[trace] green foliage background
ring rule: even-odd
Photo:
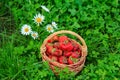
[[[0,0],[0,80],[55,80],[107,80],[120,80],[120,1],[118,0]],[[45,29],[45,25],[49,23],[51,23],[51,21],[55,21],[58,25],[58,29],[55,31],[64,30],[70,30],[75,32],[82,36],[85,40],[88,47],[88,54],[84,69],[78,74],[75,76],[65,75],[61,75],[58,77],[56,77],[48,66],[42,62],[40,52],[40,47],[43,41],[50,33],[48,33]],[[33,30],[35,30],[39,32],[39,38],[38,40],[34,40],[29,36],[25,36],[21,35],[20,31],[21,27],[23,24],[27,24],[31,25]],[[35,14],[39,13],[39,12],[43,14],[45,17],[45,22],[39,27],[34,24],[32,20]],[[41,9],[40,5],[45,5],[50,9],[50,13],[48,13]]]

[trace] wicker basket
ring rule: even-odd
[[[59,31],[52,34],[47,37],[44,41],[40,49],[43,61],[48,61],[49,63],[50,68],[52,69],[55,74],[56,74],[60,73],[55,70],[56,67],[60,69],[61,70],[67,67],[69,70],[70,71],[75,72],[75,74],[76,74],[81,71],[84,65],[86,59],[87,53],[87,47],[85,42],[82,37],[75,33],[75,32],[64,30],[60,31]],[[81,47],[82,55],[80,59],[77,63],[69,65],[63,64],[59,64],[61,63],[52,60],[47,56],[45,52],[46,52],[46,47],[45,46],[48,40],[52,38],[54,35],[58,35],[59,34],[70,34],[76,37],[81,41],[82,45],[77,42],[80,46]],[[75,39],[74,41],[76,42]]]

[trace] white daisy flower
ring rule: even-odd
[[[47,12],[51,12],[49,10],[46,6],[42,5],[41,4],[42,9],[43,9]]]
[[[55,28],[57,28],[57,26],[56,22],[52,22],[52,26]]]
[[[37,13],[35,17],[34,15],[34,19],[33,19],[36,24],[38,24],[38,27],[40,23],[41,25],[43,21],[44,22],[45,17],[39,13],[38,15]]]
[[[32,35],[33,39],[37,39],[38,37],[38,33],[33,31],[32,33],[31,31],[31,37]]]
[[[48,24],[46,27],[47,31],[50,32],[54,32],[54,30],[51,24]]]
[[[21,29],[21,34],[25,35],[29,35],[31,32],[31,27],[29,25],[25,24],[24,24]]]

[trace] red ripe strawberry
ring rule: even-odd
[[[62,56],[62,50],[58,49],[58,56]]]
[[[59,37],[56,35],[51,38],[53,39],[50,39],[46,42],[51,43],[59,40]]]
[[[58,48],[59,50],[60,46],[59,42],[55,42],[53,45],[54,48]]]
[[[79,47],[77,50],[80,54],[81,50]]]
[[[53,47],[48,47],[47,49],[47,53],[52,53]]]
[[[48,50],[49,47],[53,47],[53,44],[52,43],[48,43],[45,45]]]
[[[69,39],[68,38],[67,36],[60,36],[59,38],[59,42],[63,42]]]
[[[50,39],[46,42],[51,43],[54,41],[51,39]]]
[[[74,63],[69,57],[68,60],[68,64],[73,64]]]
[[[79,45],[78,44],[74,42],[73,45],[74,49],[73,47],[73,51],[76,51],[79,47]]]
[[[58,61],[58,58],[55,56],[50,56],[50,60],[51,59],[54,61]]]
[[[52,39],[54,40],[52,41],[58,41],[59,39],[60,38],[56,35],[55,36],[54,35]]]
[[[64,54],[65,57],[68,57],[72,55],[72,52],[69,52],[65,51]]]
[[[59,63],[63,64],[67,64],[67,58],[63,56],[60,56],[58,59]]]
[[[81,57],[82,55],[82,53],[80,48],[76,50],[78,51],[76,52],[78,52]]]
[[[79,58],[80,56],[78,52],[76,51],[77,52],[73,52],[71,56],[73,58]]]
[[[51,55],[57,55],[58,53],[57,51],[56,53],[56,48],[52,48],[51,52],[50,50]]]
[[[79,58],[73,58],[71,55],[69,58],[69,64],[70,62],[70,61],[74,63],[78,62],[79,60]]]
[[[73,47],[71,43],[70,42],[66,43],[62,43],[61,41],[60,45],[61,49],[65,51],[72,51]]]
[[[61,56],[62,54],[62,50],[55,48],[53,48],[51,52],[52,55],[57,56]]]

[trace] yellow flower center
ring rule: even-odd
[[[42,19],[40,18],[36,18],[36,20],[38,23],[42,21]]]
[[[51,30],[53,29],[50,27],[48,27],[49,32]]]
[[[27,28],[25,28],[25,32],[28,32],[30,30]]]
[[[33,37],[36,37],[36,34],[32,34]]]

